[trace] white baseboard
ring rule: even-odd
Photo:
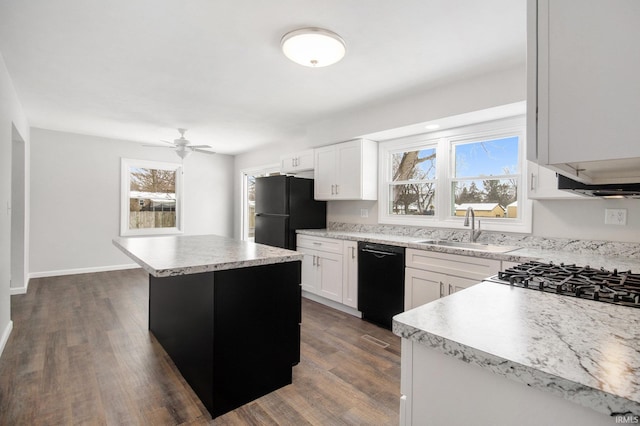
[[[10,320],[1,336],[0,341],[0,356],[1,356],[3,352],[10,335],[13,327],[13,321]]]
[[[61,270],[47,271],[37,272],[33,272],[29,274],[29,279],[59,276],[80,274],[100,272],[104,272],[120,270],[133,269],[140,268],[139,264],[125,264],[123,265],[114,265],[98,267],[81,268],[73,269]]]
[[[315,294],[302,290],[302,296],[308,299],[330,307],[343,312],[357,317],[362,319],[362,313],[356,309],[340,303],[331,300]]]
[[[28,280],[27,283],[25,286],[19,287],[11,287],[10,290],[10,295],[26,294],[27,292],[28,284]]]

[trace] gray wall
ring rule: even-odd
[[[27,153],[30,137],[29,126],[3,59],[0,54],[0,354],[3,349],[12,327],[12,323],[10,319],[10,276],[11,260],[11,214],[8,208],[11,204],[12,160],[13,128],[20,134],[21,138],[27,146]],[[28,214],[28,205],[25,209],[25,214]],[[24,165],[24,169],[28,169],[28,165]]]
[[[111,239],[119,235],[121,157],[179,163],[181,159],[170,149],[143,147],[140,143],[33,128],[31,132],[31,222],[30,269],[32,277],[125,267],[134,263],[111,244]],[[231,236],[233,219],[230,207],[233,199],[232,191],[233,157],[224,155],[191,154],[184,162],[184,234],[215,234]]]

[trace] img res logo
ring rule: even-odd
[[[627,414],[625,415],[617,415],[615,418],[615,423],[618,424],[640,424],[640,416],[636,415]]]

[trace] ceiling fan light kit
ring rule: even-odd
[[[311,27],[294,30],[284,35],[281,40],[281,47],[285,56],[294,62],[304,66],[317,68],[331,65],[341,60],[346,55],[346,46],[344,40],[337,34],[331,31],[320,28]]]
[[[175,151],[179,157],[183,160],[192,152],[196,151],[198,152],[210,154],[215,154],[215,152],[206,150],[201,148],[212,148],[208,145],[191,145],[189,140],[184,137],[184,133],[188,130],[180,128],[176,130],[180,133],[180,138],[176,139],[172,142],[166,141],[161,141],[171,146],[155,145],[146,145],[144,146],[159,147],[163,147],[175,149]]]

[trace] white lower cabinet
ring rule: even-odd
[[[357,242],[339,240],[328,238],[303,235],[297,235],[297,251],[303,254],[301,284],[304,291],[352,308],[357,309]],[[322,302],[325,300],[321,299],[316,301]]]
[[[405,311],[414,308],[469,287],[480,282],[489,276],[497,274],[501,267],[501,261],[493,259],[488,259],[471,256],[465,256],[411,249],[406,249],[405,285]]]
[[[357,241],[344,241],[343,270],[343,304],[356,309],[358,301],[358,256]]]
[[[331,253],[308,249],[300,248],[297,250],[305,255],[302,264],[302,289],[319,295],[331,300],[342,302],[342,290],[343,258],[342,254]]]
[[[401,344],[401,375],[399,424],[403,426],[420,425],[443,425],[452,426],[483,425],[505,426],[572,425],[590,426],[614,424],[613,418],[564,399],[550,392],[546,392],[524,384],[463,361],[417,342],[403,338]]]

